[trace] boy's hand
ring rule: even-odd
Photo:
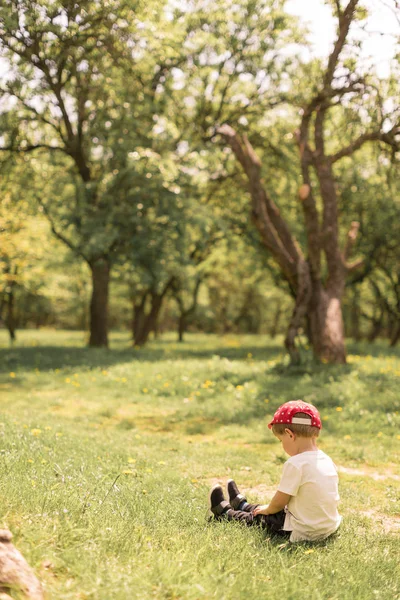
[[[256,508],[253,512],[253,515],[256,516],[260,514],[263,515],[268,515],[269,513],[268,509],[269,505],[260,505],[260,506]]]

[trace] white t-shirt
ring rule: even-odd
[[[338,488],[338,477],[336,468],[330,457],[320,450],[299,453],[289,458],[284,465],[281,480],[278,487],[278,491],[291,495],[286,510],[286,515],[283,530],[292,531],[289,541],[294,542],[303,540],[316,541],[327,537],[336,531],[340,524],[342,518],[338,513],[337,507],[339,499]]]

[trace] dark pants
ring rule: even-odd
[[[258,526],[272,534],[287,538],[290,538],[291,531],[287,531],[283,530],[285,518],[285,511],[283,510],[271,515],[260,515],[254,516],[253,511],[260,505],[243,502],[240,505],[238,510],[229,509],[222,515],[229,520],[233,520],[242,522],[248,526]]]

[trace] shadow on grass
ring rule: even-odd
[[[216,356],[233,361],[246,359],[249,353],[257,353],[251,360],[267,361],[278,357],[281,349],[278,345],[254,349],[251,344],[237,348],[221,347],[209,349],[193,348],[193,343],[186,345],[173,345],[169,342],[164,344],[157,343],[140,349],[129,347],[122,350],[73,346],[64,347],[47,345],[31,347],[20,347],[0,348],[0,373],[5,373],[22,368],[26,370],[40,369],[42,371],[50,371],[55,369],[72,368],[79,367],[89,369],[103,368],[126,362],[160,362],[170,360],[191,360],[195,359],[208,360]]]
[[[350,339],[347,343],[347,351],[349,355],[352,354],[360,356],[371,356],[375,358],[380,357],[386,357],[389,355],[398,358],[400,357],[400,345],[393,347],[390,346],[388,340],[378,340],[371,343],[361,341],[359,342]]]

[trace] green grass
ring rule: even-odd
[[[41,578],[49,599],[142,599],[295,600],[400,599],[400,507],[400,353],[384,345],[349,345],[349,364],[343,367],[319,366],[309,363],[303,368],[288,368],[280,342],[263,337],[190,335],[182,345],[169,335],[138,351],[130,348],[128,336],[114,333],[110,350],[85,349],[82,332],[20,331],[17,345],[10,349],[5,332],[0,332],[0,384],[2,413],[0,419],[0,489],[3,525],[12,529],[15,543]],[[285,455],[266,425],[278,404],[296,397],[313,402],[321,412],[324,426],[319,445],[340,467],[341,514],[345,517],[338,537],[322,544],[281,545],[256,529],[248,529],[236,523],[207,523],[207,496],[210,485],[234,477],[252,499],[267,502],[277,485]]]

